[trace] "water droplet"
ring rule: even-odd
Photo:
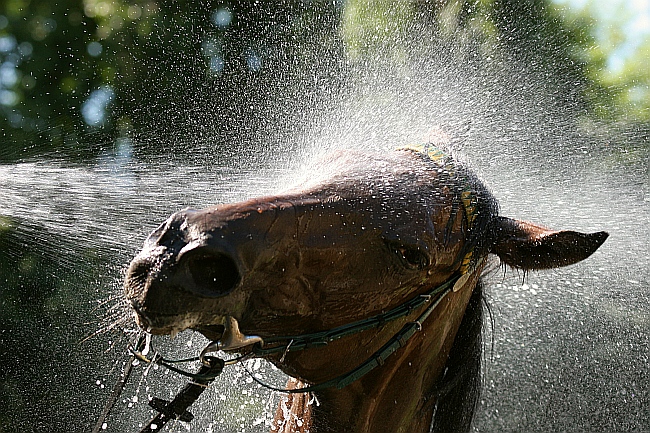
[[[100,56],[103,50],[102,44],[96,41],[91,41],[93,42],[88,43],[86,49],[89,55],[93,57],[97,57]]]
[[[229,8],[224,7],[218,9],[213,12],[212,17],[212,22],[218,27],[223,29],[231,24],[233,15]]]

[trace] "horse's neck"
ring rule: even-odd
[[[281,397],[273,422],[271,432],[276,433],[309,433],[312,426],[311,410],[312,404],[310,400],[311,394],[297,393],[295,394],[286,394]],[[288,380],[287,389],[294,389],[306,386],[297,379],[292,378]]]
[[[346,431],[358,433],[400,432],[405,433],[420,433],[429,432],[435,404],[436,396],[431,393],[430,380],[424,378],[427,374],[415,364],[415,358],[403,353],[401,362],[387,363],[358,381],[341,390],[326,390],[318,394],[320,406],[313,409],[312,418],[315,432],[335,432]],[[445,366],[431,366],[437,372]]]
[[[480,365],[480,333],[480,288],[475,293],[465,318],[450,312],[465,311],[471,292],[453,293],[429,320],[422,332],[417,333],[408,344],[390,357],[384,365],[343,389],[330,389],[318,392],[318,406],[309,403],[310,395],[294,394],[282,398],[274,422],[274,433],[338,432],[342,431],[370,433],[385,432],[424,433],[430,431],[435,411],[436,419],[433,424],[439,431],[461,431],[469,429],[475,398],[478,374],[475,367]],[[293,388],[304,386],[293,378],[288,385]],[[454,371],[449,375],[444,374],[445,370]],[[454,342],[457,328],[459,339]],[[447,388],[454,388],[449,396]],[[445,317],[447,321],[435,320]],[[444,397],[437,399],[442,392]]]
[[[387,372],[383,370],[380,375],[369,375],[341,390],[335,389],[319,391],[317,400],[310,394],[286,394],[281,397],[271,429],[272,433],[361,432],[397,432],[420,433],[429,431],[433,411],[435,407],[435,399],[430,399],[422,393],[420,377],[411,377],[407,368]],[[298,380],[291,378],[287,385],[288,389],[300,388],[306,386]]]

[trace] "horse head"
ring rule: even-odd
[[[434,147],[418,146],[387,153],[337,152],[323,159],[310,180],[281,194],[198,210],[185,209],[171,216],[150,235],[127,271],[124,289],[140,327],[153,334],[173,334],[187,328],[197,330],[226,350],[251,351],[270,360],[289,375],[308,384],[334,384],[315,390],[322,406],[310,416],[310,425],[349,431],[429,431],[434,413],[444,413],[441,387],[456,353],[472,343],[456,337],[475,327],[481,310],[470,301],[479,294],[479,277],[491,252],[507,265],[527,270],[563,266],[588,258],[605,240],[608,234],[550,230],[534,224],[499,216],[496,202],[484,185],[465,167]],[[358,332],[343,333],[298,350],[290,345],[305,337],[362,323]],[[333,381],[369,361],[375,363],[367,374],[345,379],[345,383]],[[413,335],[385,349],[391,338],[413,322],[417,327]],[[424,321],[417,315],[431,306]],[[300,429],[285,422],[285,431]],[[475,397],[466,406],[471,414]]]

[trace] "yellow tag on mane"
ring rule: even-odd
[[[453,292],[457,292],[473,277],[475,273],[481,271],[487,259],[485,256],[481,261],[477,263],[465,272],[461,276],[456,282],[453,287]]]

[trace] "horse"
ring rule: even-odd
[[[607,232],[586,233],[552,230],[536,224],[500,216],[495,198],[467,166],[429,142],[386,152],[335,151],[322,159],[307,181],[278,194],[196,210],[187,208],[172,215],[151,234],[128,268],[123,287],[138,326],[151,334],[162,335],[193,328],[213,341],[203,352],[219,349],[266,358],[290,376],[286,397],[281,399],[271,430],[275,432],[391,432],[468,431],[479,396],[483,313],[481,276],[491,255],[497,256],[503,265],[527,271],[570,265],[588,257],[607,239]]]

